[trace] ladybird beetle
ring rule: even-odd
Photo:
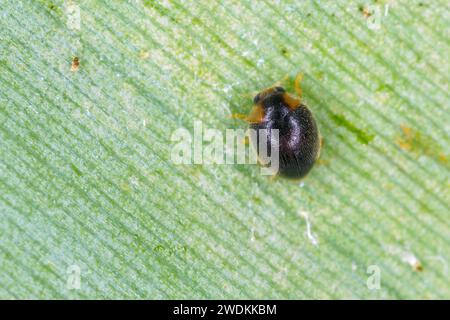
[[[321,146],[321,140],[318,127],[314,118],[308,107],[301,102],[301,90],[300,85],[301,73],[295,79],[295,88],[299,99],[286,92],[284,88],[276,86],[265,89],[256,95],[253,100],[253,108],[249,115],[244,118],[250,124],[250,128],[257,130],[266,128],[268,149],[270,151],[271,136],[271,129],[278,129],[279,137],[279,164],[278,175],[292,179],[299,179],[304,177],[312,168],[316,160],[319,158]],[[259,158],[259,150],[257,141],[252,141],[255,147]]]

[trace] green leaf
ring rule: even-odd
[[[450,297],[449,257],[450,253],[449,132],[450,17],[448,1],[257,1],[130,1],[0,1],[0,137],[0,216],[0,298],[267,298],[446,298]],[[303,100],[313,112],[324,140],[320,161],[302,182],[266,178],[255,165],[178,165],[171,161],[172,134],[181,127],[193,133],[194,121],[202,121],[203,127],[220,130],[247,128],[244,122],[230,118],[231,113],[249,113],[252,94],[279,81],[292,93],[294,77],[303,72]]]

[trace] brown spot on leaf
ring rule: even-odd
[[[74,72],[75,72],[79,69],[80,63],[80,61],[78,57],[76,56],[75,55],[72,59],[71,67],[71,71]]]
[[[368,17],[372,16],[372,13],[366,8],[363,9],[363,14],[365,18],[370,18]]]
[[[418,260],[414,265],[413,267],[415,271],[422,272],[424,270],[422,265]]]
[[[150,52],[146,50],[141,50],[139,53],[139,57],[144,60],[149,58],[150,56]]]
[[[370,18],[368,17],[372,16],[372,12],[370,12],[368,8],[364,6],[362,6],[362,5],[358,7],[359,11],[362,13],[365,18]]]
[[[400,126],[402,133],[397,137],[396,141],[397,145],[404,150],[412,153],[417,156],[421,156],[424,155],[434,159],[444,164],[448,164],[448,159],[446,154],[442,150],[440,146],[430,137],[420,133],[412,128],[402,124]]]

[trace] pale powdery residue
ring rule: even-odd
[[[250,241],[253,242],[256,240],[255,235],[255,228],[253,225],[251,228],[251,232],[250,230],[251,234]]]
[[[261,67],[265,62],[266,61],[262,58],[259,58],[257,61],[257,67]]]
[[[286,288],[289,283],[287,278],[288,272],[288,271],[287,267],[284,266],[280,268],[277,273],[275,273],[274,277],[275,281],[283,287]]]
[[[132,176],[129,178],[129,182],[132,187],[137,188],[139,185],[139,180],[136,176]]]
[[[401,257],[402,261],[406,262],[414,268],[416,268],[421,265],[420,264],[420,263],[416,256],[411,252],[405,252],[403,253],[402,253],[400,257]]]
[[[67,18],[66,24],[69,29],[79,31],[81,28],[81,17],[80,8],[77,4],[70,0],[66,2],[65,10],[66,12],[66,20]]]
[[[302,218],[303,217],[306,223],[306,233],[307,237],[314,246],[316,246],[318,245],[318,241],[316,237],[314,235],[311,230],[311,225],[309,217],[309,213],[305,211],[301,211],[300,209],[299,214]]]
[[[222,90],[222,91],[226,94],[230,93],[233,88],[233,86],[229,84],[227,85],[225,85]]]
[[[244,51],[240,54],[244,57],[248,57],[250,54],[250,52],[248,51]]]
[[[414,270],[418,271],[422,271],[422,265],[418,258],[415,256],[413,252],[405,250],[396,246],[386,246],[386,251],[391,254],[398,256],[401,260],[402,261],[410,265]]]
[[[261,235],[265,235],[265,231],[263,226],[259,225],[259,221],[255,218],[253,218],[252,221],[250,228],[250,242],[258,242],[258,237],[259,239]]]

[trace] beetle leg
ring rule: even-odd
[[[259,123],[263,120],[264,116],[264,112],[263,108],[259,105],[254,105],[249,115],[245,115],[237,113],[231,114],[231,118],[243,120],[249,123]]]
[[[232,114],[231,114],[230,118],[235,119],[243,120],[246,121],[247,119],[247,115],[238,113],[234,113]]]
[[[320,157],[320,156],[324,142],[324,140],[322,136],[320,136],[319,139],[319,148],[316,158],[317,161]]]

